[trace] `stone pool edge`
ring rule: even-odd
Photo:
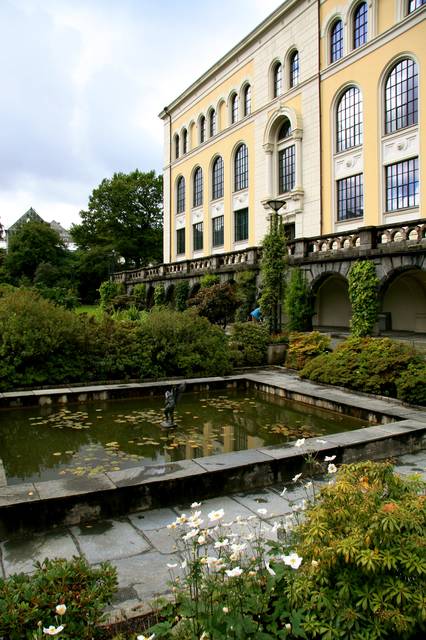
[[[346,463],[364,459],[380,459],[416,451],[426,446],[426,410],[403,404],[399,401],[355,393],[340,388],[316,384],[300,379],[293,373],[275,368],[254,371],[234,376],[190,379],[186,381],[190,391],[241,386],[249,387],[298,401],[380,423],[352,431],[325,436],[325,443],[317,438],[306,439],[304,447],[295,449],[294,445],[270,446],[161,465],[144,466],[100,474],[91,478],[70,478],[0,487],[0,531],[8,534],[47,527],[80,524],[99,518],[106,518],[126,513],[173,505],[287,482],[297,473],[304,472],[307,466],[306,454],[315,455],[322,461],[325,455],[336,455],[335,463]],[[108,399],[116,397],[117,392],[130,389],[132,395],[155,395],[176,381],[164,381],[153,383],[137,383],[74,388],[75,395],[108,393]],[[68,393],[68,389],[56,389],[48,391],[57,399]],[[33,391],[33,399],[47,392],[43,391]],[[29,392],[18,392],[16,396],[28,398]]]

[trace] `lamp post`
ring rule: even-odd
[[[278,215],[278,211],[285,205],[285,201],[281,200],[268,200],[266,205],[275,212],[271,215],[270,224],[270,229],[271,233],[275,230],[281,229],[282,222],[282,218]],[[272,331],[275,333],[281,330],[282,304],[282,279],[280,277],[278,291],[278,299],[274,306],[272,324]]]

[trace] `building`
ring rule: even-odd
[[[18,228],[27,223],[31,221],[41,222],[45,222],[37,212],[31,207],[6,231],[6,243],[8,240]],[[70,233],[65,229],[57,222],[53,220],[49,223],[50,227],[54,229],[58,233],[61,238],[63,242],[68,248],[72,248],[72,239]]]
[[[426,136],[423,130],[426,119],[426,0],[287,0],[238,44],[160,113],[164,126],[164,265],[153,271],[142,271],[119,275],[125,282],[160,281],[170,284],[174,278],[195,277],[205,269],[213,269],[227,276],[237,263],[256,267],[257,250],[268,227],[269,200],[280,200],[289,242],[290,263],[304,268],[316,301],[315,326],[348,328],[351,314],[346,277],[353,261],[361,257],[373,260],[381,283],[379,292],[383,329],[426,332],[426,220],[421,187],[426,179]]]

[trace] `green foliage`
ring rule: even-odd
[[[275,334],[271,334],[269,337],[269,343],[272,344],[287,344],[288,346],[289,340],[289,333],[287,332],[282,332]]]
[[[175,289],[175,304],[176,310],[182,312],[186,310],[187,306],[187,302],[189,295],[189,291],[190,287],[188,281],[181,281],[176,284]]]
[[[114,282],[110,280],[102,282],[99,288],[100,300],[100,307],[105,310],[110,309],[111,305],[113,299],[120,295],[125,294],[125,289],[123,283]]]
[[[419,361],[410,363],[405,371],[402,371],[400,377],[396,380],[397,396],[399,399],[412,404],[416,404],[426,406],[426,363],[423,361]]]
[[[246,366],[256,366],[266,363],[267,349],[269,341],[269,332],[266,326],[262,324],[253,322],[234,323],[232,326],[229,347],[230,345],[231,357],[233,362],[237,367]]]
[[[188,305],[196,309],[197,313],[201,316],[206,317],[212,324],[219,324],[224,327],[231,321],[239,304],[236,288],[237,286],[227,283],[215,284],[199,290],[197,294],[189,300]]]
[[[343,386],[364,392],[396,397],[396,387],[399,377],[416,358],[414,349],[408,345],[393,341],[388,338],[351,338],[342,343],[332,352],[314,359],[307,363],[301,372],[301,376],[316,381]]]
[[[289,283],[286,291],[284,307],[288,319],[287,324],[288,331],[306,331],[311,329],[311,324],[312,316],[314,312],[313,301],[309,286],[304,273],[298,266],[291,270]]]
[[[79,249],[73,252],[76,260],[76,267],[75,267],[77,278],[78,294],[83,303],[90,304],[96,302],[99,298],[99,288],[102,282],[106,280],[118,267],[115,257],[108,248],[95,246],[85,250]]]
[[[200,285],[201,289],[209,287],[220,283],[220,278],[218,275],[206,273],[200,280]]]
[[[138,283],[133,287],[132,294],[136,301],[138,308],[142,309],[146,307],[147,289],[146,284],[142,283]]]
[[[96,568],[90,567],[86,560],[75,558],[70,561],[62,559],[48,560],[34,564],[35,571],[32,575],[16,574],[4,580],[0,578],[0,636],[13,640],[32,640],[40,622],[45,628],[51,625],[58,626],[58,621],[65,627],[60,637],[66,639],[90,640],[100,637],[101,633],[97,626],[104,618],[103,611],[106,605],[110,604],[117,585],[116,569],[108,563],[102,563]],[[66,612],[60,617],[54,613],[58,604],[66,604]]]
[[[155,286],[154,293],[154,305],[157,306],[163,306],[165,303],[165,289],[164,284],[160,283]]]
[[[379,282],[376,274],[374,261],[362,260],[364,261],[357,261],[351,268],[348,277],[349,291],[348,289],[349,297],[352,307],[352,317],[350,323],[352,335],[356,337],[362,337],[371,335],[376,322],[379,307],[377,295],[377,289]]]
[[[67,289],[59,287],[55,287],[37,286],[36,289],[41,296],[46,299],[69,310],[74,309],[78,306],[79,300],[74,289]]]
[[[302,369],[309,361],[318,356],[327,352],[330,348],[330,338],[316,331],[307,333],[290,333],[289,338],[289,347],[285,363],[287,367],[297,369]]]
[[[279,313],[279,308],[284,298],[285,286],[285,279],[287,267],[287,256],[286,239],[284,229],[281,218],[275,214],[271,219],[271,225],[269,233],[264,237],[260,270],[262,291],[260,299],[260,306],[263,316],[269,325],[271,332],[276,332],[280,330],[281,326],[281,318],[278,317]]]
[[[116,255],[124,258],[126,269],[161,260],[162,256],[162,176],[156,176],[154,171],[144,173],[136,170],[128,174],[115,173],[111,179],[104,179],[98,187],[94,189],[89,199],[88,210],[79,212],[83,223],[72,226],[71,233],[74,240],[80,249],[87,250],[101,248],[108,253],[114,251]]]
[[[256,273],[252,271],[241,271],[236,274],[237,295],[240,303],[240,305],[236,311],[235,318],[237,322],[245,322],[249,316],[250,312],[256,307],[256,297],[257,293],[256,280]]]
[[[342,467],[337,476],[335,484],[325,486],[296,531],[297,552],[303,559],[301,570],[294,573],[294,580],[284,588],[283,606],[304,608],[303,627],[309,637],[331,640],[342,638],[368,640],[413,638],[426,630],[426,560],[424,550],[426,523],[426,503],[424,495],[418,495],[426,486],[418,479],[403,479],[393,473],[392,464],[363,462]]]

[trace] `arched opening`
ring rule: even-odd
[[[352,315],[352,311],[348,293],[348,284],[345,278],[338,274],[328,274],[314,287],[315,303],[315,312],[312,323],[314,329],[325,328],[348,329],[350,325],[350,320]]]
[[[406,270],[392,273],[384,284],[381,293],[381,311],[389,315],[387,318],[387,325],[392,331],[399,332],[407,332],[426,333],[426,272],[414,268]]]
[[[165,287],[165,303],[172,306],[174,305],[175,285],[171,284]]]
[[[151,309],[154,303],[154,295],[155,287],[150,284],[147,289],[146,296],[146,305],[148,309]]]

